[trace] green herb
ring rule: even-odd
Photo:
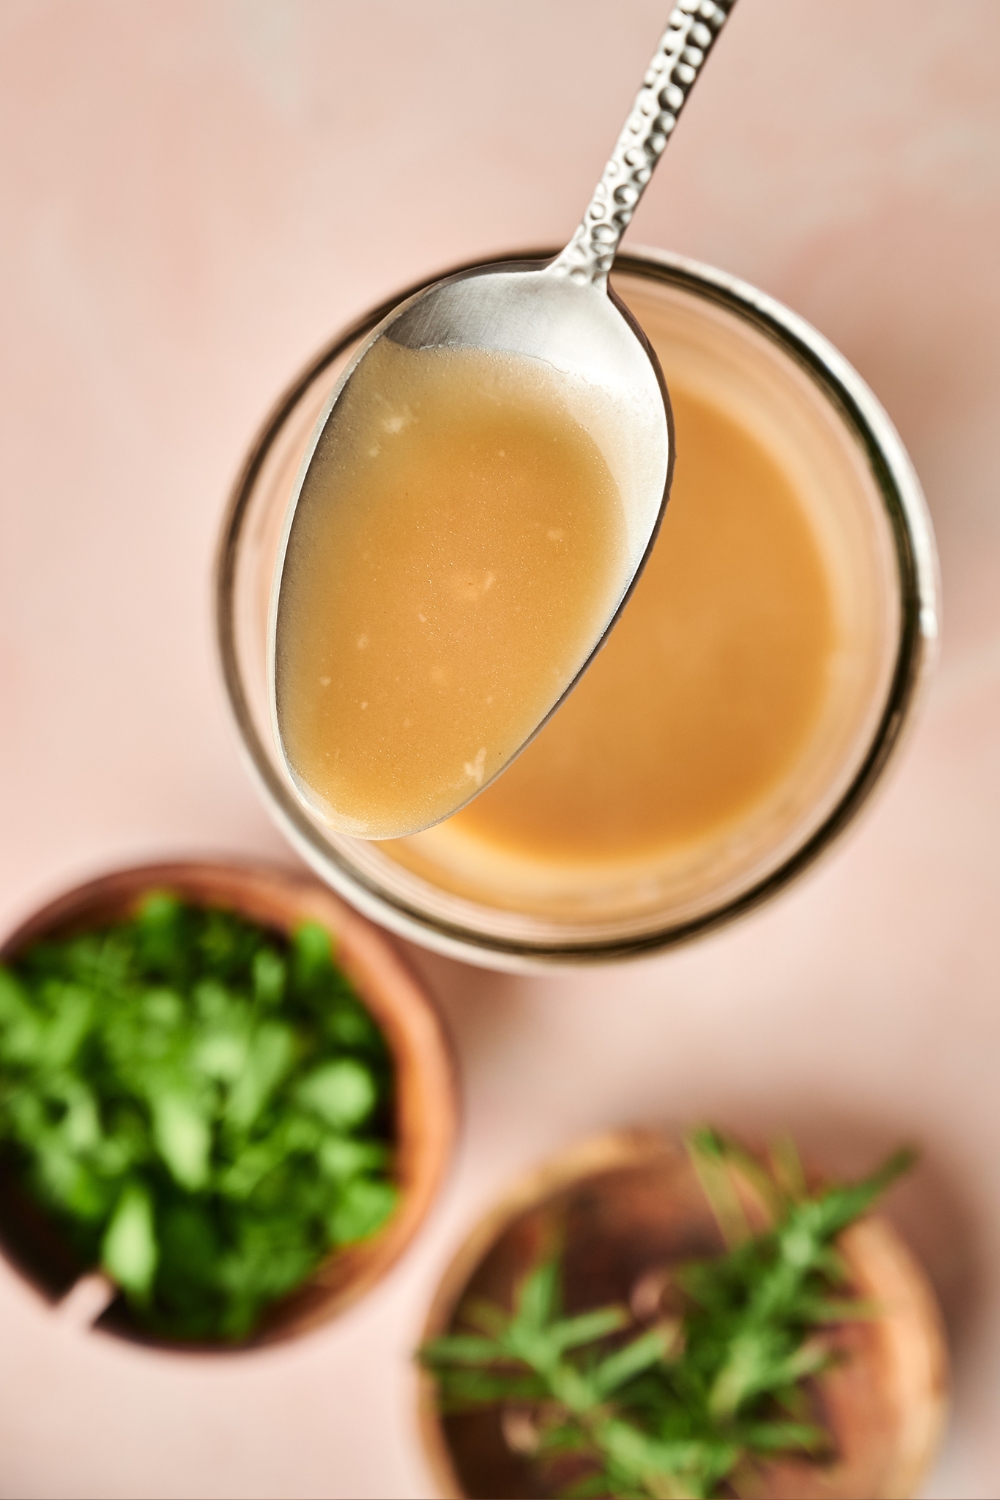
[[[178,1338],[239,1340],[252,1330],[266,1304],[291,1290],[312,1272],[332,1248],[371,1235],[385,1223],[397,1200],[391,1174],[391,1065],[383,1037],[331,956],[330,936],[314,922],[301,926],[290,941],[226,911],[189,907],[166,892],[148,896],[134,920],[59,941],[37,943],[10,968],[0,967],[0,1137],[29,1191],[54,1215],[86,1264],[99,1263],[127,1296],[134,1315],[147,1327]]]
[[[566,1318],[561,1310],[559,1257],[545,1260],[516,1289],[513,1313],[479,1299],[462,1306],[460,1322],[469,1330],[434,1340],[420,1351],[420,1359],[435,1375],[444,1413],[500,1405],[508,1441],[556,1477],[567,1454],[575,1456],[576,1482],[559,1492],[579,1496],[700,1498],[755,1489],[754,1464],[783,1455],[829,1456],[830,1436],[812,1421],[806,1380],[832,1363],[827,1326],[874,1310],[842,1295],[847,1275],[834,1241],[912,1161],[911,1153],[901,1151],[864,1182],[809,1191],[790,1142],[773,1149],[770,1171],[733,1142],[706,1128],[689,1136],[688,1149],[730,1248],[719,1257],[659,1273],[677,1303],[678,1314],[641,1329],[624,1307],[607,1307]],[[748,1195],[770,1227],[753,1234],[744,1204]]]

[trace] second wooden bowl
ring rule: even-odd
[[[514,1288],[556,1236],[563,1245],[564,1298],[568,1314],[628,1300],[639,1279],[653,1268],[720,1253],[724,1244],[687,1154],[676,1141],[657,1132],[635,1131],[604,1137],[567,1152],[526,1179],[476,1229],[458,1253],[439,1286],[424,1331],[425,1341],[454,1330],[464,1299],[477,1295],[510,1307]],[[838,1455],[830,1465],[785,1460],[768,1466],[760,1500],[901,1500],[914,1493],[936,1450],[944,1421],[947,1362],[940,1315],[930,1284],[886,1219],[873,1215],[856,1222],[839,1240],[855,1293],[884,1309],[876,1318],[841,1325],[834,1337],[843,1359],[819,1378],[817,1394]],[[536,1472],[506,1444],[496,1409],[443,1417],[437,1411],[433,1379],[421,1374],[420,1421],[425,1450],[442,1496],[452,1500],[542,1496]]]

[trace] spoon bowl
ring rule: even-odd
[[[576,683],[614,624],[654,543],[669,493],[674,449],[670,401],[657,357],[633,317],[607,286],[615,251],[708,51],[730,10],[732,0],[683,0],[675,8],[622,133],[583,219],[567,248],[547,266],[511,265],[460,274],[421,291],[393,312],[374,330],[336,386],[317,424],[290,502],[277,559],[268,633],[268,670],[273,734],[287,774],[298,795],[333,828],[360,838],[393,838],[415,833],[451,815],[485,788],[534,737]],[[327,788],[321,795],[297,763],[287,702],[295,695],[281,685],[303,617],[288,576],[301,573],[332,506],[343,507],[342,495],[328,480],[352,448],[359,453],[359,407],[382,397],[372,360],[381,347],[423,354],[462,351],[499,358],[515,379],[557,381],[560,407],[595,447],[618,496],[620,540],[612,576],[569,645],[553,632],[543,691],[535,684],[498,743],[485,717],[464,736],[469,749],[451,760],[430,793],[404,793],[369,820]],[[344,751],[344,766],[352,756],[377,766],[375,783],[399,779],[399,762],[380,761],[389,733],[380,719],[378,731]],[[518,651],[515,637],[499,629],[485,637],[495,674],[509,668]],[[309,692],[329,686],[332,676],[316,672],[310,659]],[[324,743],[319,759],[341,758],[342,747]],[[358,710],[368,710],[371,693],[362,685],[355,702]],[[410,726],[412,720],[393,704],[394,723]],[[490,588],[495,575],[489,570],[472,589]],[[400,739],[400,748],[411,757],[424,751]],[[330,785],[348,785],[339,763]],[[370,642],[364,629],[354,635],[359,650]],[[523,616],[522,603],[515,598],[510,617]],[[381,450],[363,440],[373,459]],[[399,700],[416,689],[405,682]],[[391,419],[402,426],[410,416]]]
[[[552,269],[512,267],[486,274],[474,272],[444,281],[409,300],[374,331],[332,393],[303,467],[294,508],[288,519],[279,562],[282,582],[289,575],[288,554],[301,556],[323,530],[330,494],[328,475],[353,442],[359,400],[344,399],[353,381],[365,378],[367,356],[380,345],[426,356],[464,350],[495,357],[527,383],[535,371],[550,388],[557,377],[560,405],[595,445],[613,483],[620,508],[618,557],[598,615],[584,639],[572,637],[568,664],[564,645],[559,674],[548,676],[540,713],[519,720],[522,731],[507,743],[517,754],[553,713],[604,640],[637,579],[660,522],[669,492],[673,461],[673,433],[669,399],[657,359],[625,305],[591,283],[578,283]],[[406,800],[401,813],[386,806],[379,821],[360,824],[340,807],[320,799],[289,753],[282,704],[282,662],[298,621],[279,585],[271,632],[272,727],[287,772],[299,795],[331,825],[358,837],[399,837],[430,825],[464,805],[508,765],[511,755],[485,755],[469,776],[448,781],[438,799],[420,807]],[[478,746],[489,747],[489,728],[478,726],[465,759],[473,762]],[[556,660],[558,644],[545,643],[545,662]],[[401,629],[420,629],[409,617]],[[435,555],[435,572],[448,564]],[[372,392],[370,380],[360,400]],[[349,656],[353,640],[343,646]]]

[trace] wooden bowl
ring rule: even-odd
[[[384,1229],[372,1238],[335,1251],[309,1280],[270,1309],[260,1328],[243,1347],[293,1338],[332,1318],[371,1289],[403,1253],[424,1220],[446,1171],[456,1134],[457,1090],[450,1050],[440,1017],[430,999],[383,933],[309,876],[255,864],[192,862],[152,865],[118,871],[73,889],[28,918],[0,947],[0,960],[9,962],[36,940],[81,931],[130,916],[147,892],[167,888],[193,904],[227,908],[284,934],[308,918],[323,924],[334,937],[337,959],[384,1035],[395,1064],[395,1175],[401,1190],[399,1205]],[[47,1216],[22,1193],[8,1170],[0,1174],[0,1250],[51,1302],[59,1301],[86,1270]],[[165,1341],[145,1333],[131,1320],[124,1299],[117,1299],[95,1325],[139,1342],[163,1345]]]
[[[685,1150],[675,1141],[657,1132],[637,1131],[603,1137],[565,1153],[527,1178],[477,1227],[459,1251],[440,1284],[424,1329],[425,1341],[453,1330],[461,1303],[471,1294],[510,1306],[513,1288],[546,1247],[562,1242],[565,1304],[569,1313],[628,1300],[638,1280],[652,1268],[721,1252],[724,1244]],[[852,1225],[839,1240],[857,1296],[876,1301],[885,1311],[873,1320],[842,1325],[833,1337],[844,1358],[816,1382],[821,1416],[833,1434],[837,1456],[831,1464],[785,1461],[769,1464],[760,1496],[796,1500],[889,1500],[912,1495],[936,1452],[946,1413],[947,1358],[939,1309],[925,1276],[887,1220],[874,1214]],[[497,1410],[441,1417],[436,1408],[433,1378],[420,1373],[420,1427],[427,1456],[442,1497],[503,1497],[508,1500],[545,1495],[527,1461],[506,1447]]]

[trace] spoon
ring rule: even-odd
[[[668,497],[674,460],[671,406],[657,358],[634,318],[607,283],[620,239],[675,126],[679,114],[735,0],[678,0],[611,156],[581,222],[566,248],[546,266],[516,264],[459,273],[420,291],[393,310],[371,334],[340,379],[317,423],[289,504],[276,565],[268,632],[268,670],[272,726],[286,771],[300,798],[334,830],[366,838],[404,837],[449,816],[481,791],[525,747],[575,684],[615,622],[652,548]],[[281,679],[295,630],[289,578],[316,542],[318,508],[331,503],[320,479],[350,447],[360,405],[381,390],[371,374],[400,352],[475,351],[549,372],[565,392],[586,392],[584,426],[589,427],[616,484],[623,524],[620,563],[597,619],[590,619],[551,678],[553,689],[522,709],[511,743],[483,745],[458,777],[444,778],[432,797],[421,796],[363,816],[327,791],[320,795],[289,748],[296,735]],[[510,659],[511,643],[498,636],[492,648]],[[401,739],[397,748],[412,761],[420,752]],[[339,740],[335,751],[320,750],[324,761],[342,755]],[[369,692],[359,691],[357,708],[368,709]],[[391,770],[376,773],[386,784],[399,776]],[[329,684],[331,677],[310,675],[309,683]],[[357,755],[371,758],[371,738]]]

